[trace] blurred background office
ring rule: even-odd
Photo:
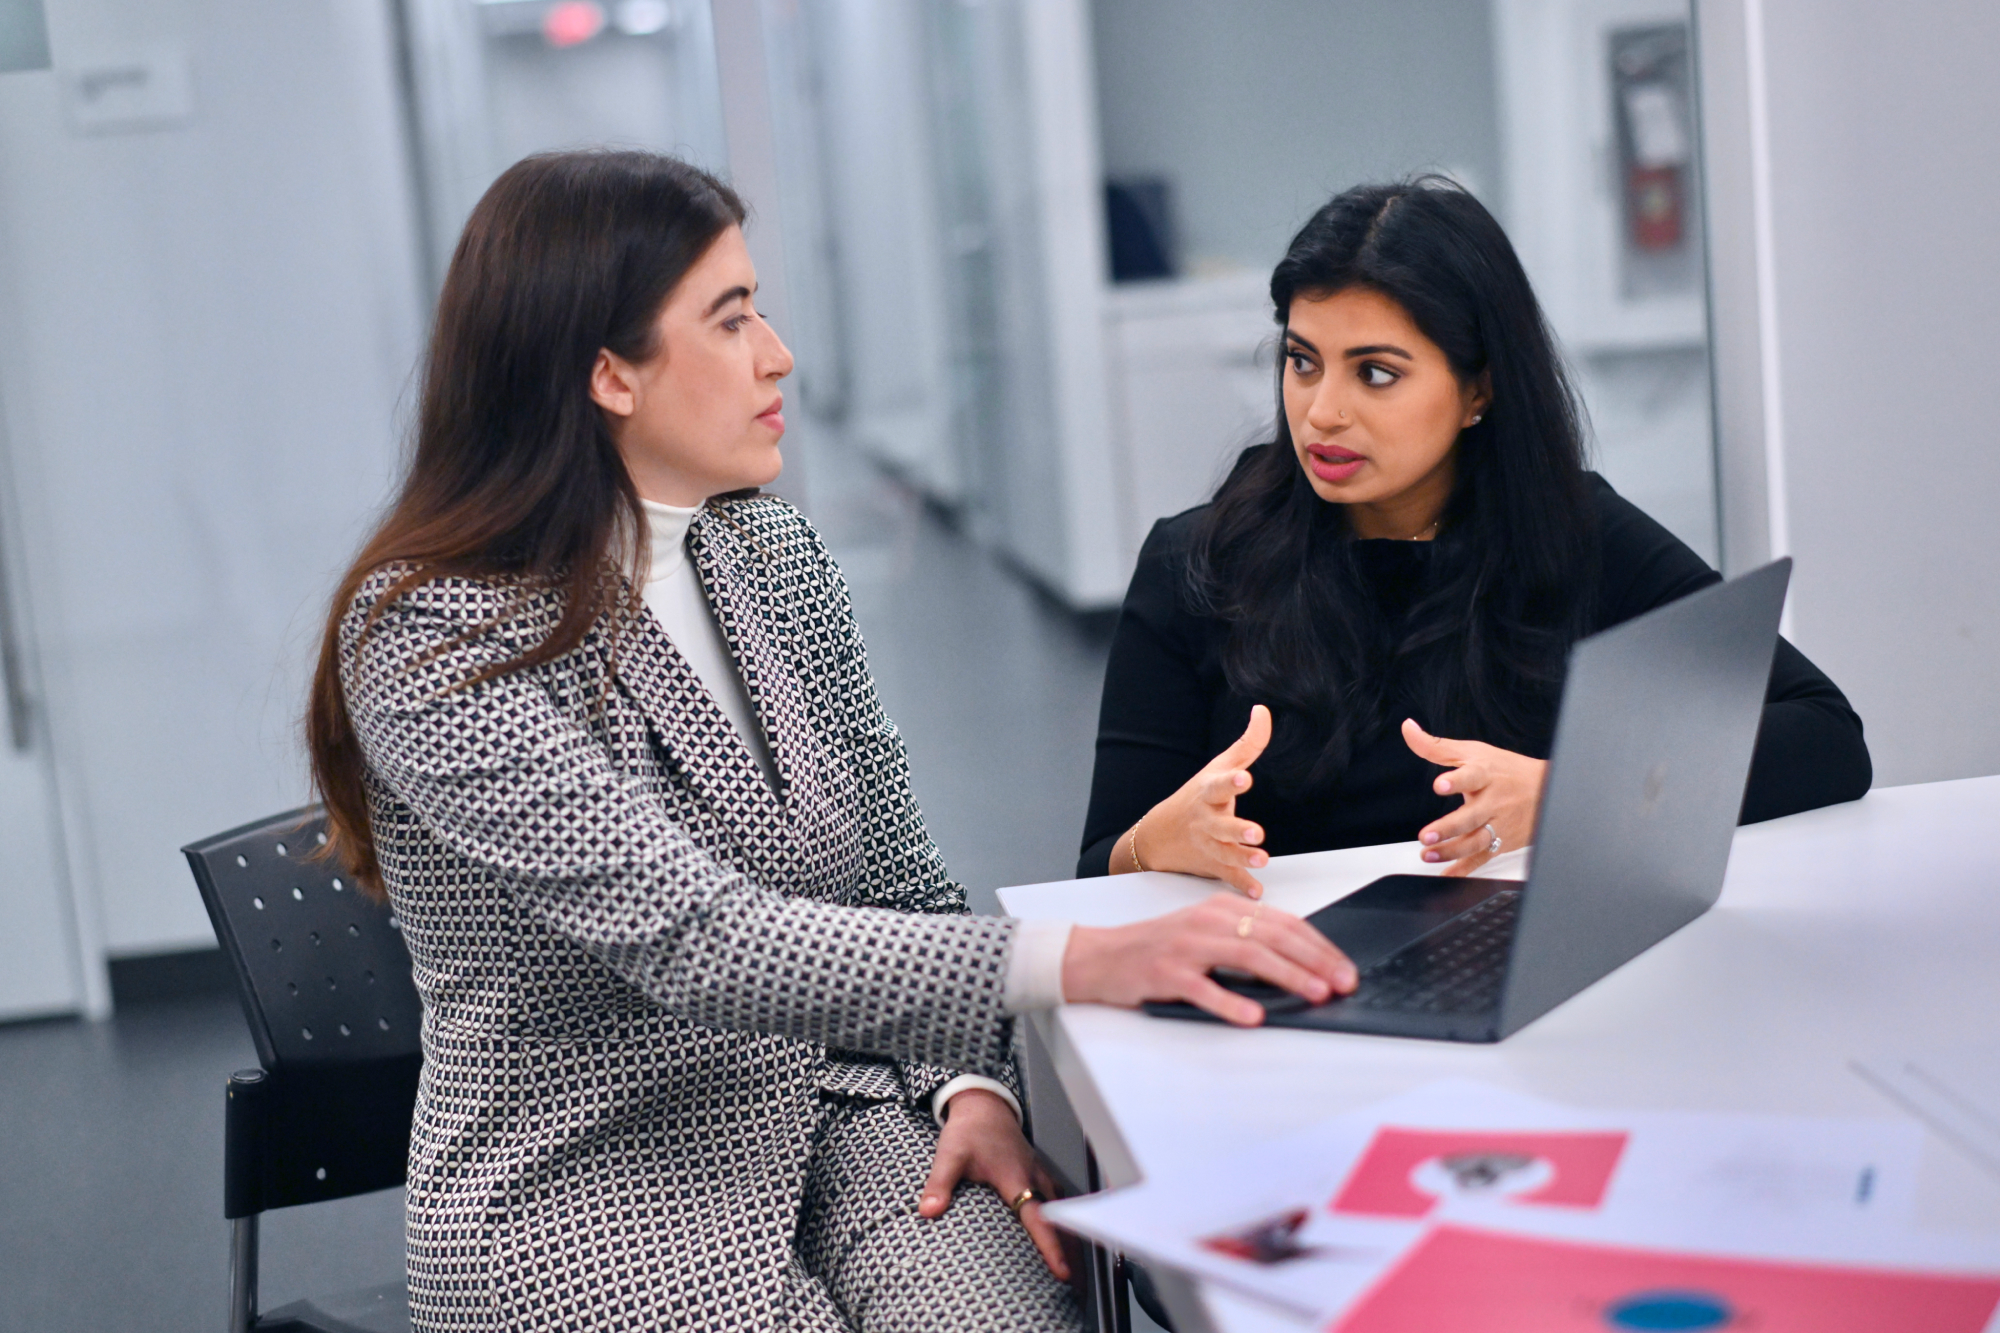
[[[849,577],[883,692],[911,747],[919,798],[977,910],[1004,884],[1063,878],[1074,861],[1109,622],[1150,523],[1203,500],[1235,453],[1270,427],[1275,343],[1263,282],[1296,225],[1333,191],[1363,180],[1440,171],[1477,193],[1508,227],[1545,302],[1589,407],[1597,468],[1700,553],[1730,570],[1797,556],[1790,633],[1851,693],[1886,784],[2000,771],[2000,556],[1984,537],[2000,486],[1988,368],[2000,351],[1995,46],[2000,9],[1963,0],[997,0],[0,0],[0,903],[1,1327],[207,1327],[221,1310],[220,1078],[252,1057],[179,845],[307,800],[296,718],[326,594],[393,484],[429,305],[464,215],[498,170],[535,150],[603,143],[671,150],[732,178],[750,199],[765,309],[798,354],[783,490],[823,528]],[[273,1220],[266,1298],[395,1273],[399,1204],[388,1195]]]

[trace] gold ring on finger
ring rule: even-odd
[[[1009,1211],[1018,1218],[1023,1208],[1030,1202],[1039,1202],[1041,1197],[1033,1187],[1025,1188],[1008,1203]]]

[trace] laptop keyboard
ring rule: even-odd
[[[1496,1004],[1505,974],[1505,962],[1519,908],[1520,890],[1502,890],[1442,927],[1363,972],[1352,1003],[1369,1008],[1438,1013],[1482,1012]]]

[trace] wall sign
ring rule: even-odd
[[[60,77],[64,110],[72,129],[79,134],[102,134],[177,127],[188,122],[193,114],[192,78],[189,59],[184,47],[163,44],[115,55],[96,56],[65,65]]]

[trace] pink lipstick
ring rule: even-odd
[[[1363,456],[1332,445],[1313,444],[1306,447],[1310,459],[1309,468],[1315,477],[1325,481],[1335,483],[1344,481],[1354,476],[1368,460]]]

